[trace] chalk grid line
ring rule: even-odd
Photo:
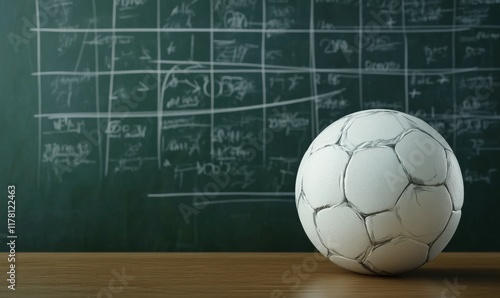
[[[267,73],[308,73],[314,71],[318,73],[323,73],[352,74],[380,75],[395,76],[405,76],[404,69],[385,71],[379,71],[354,68],[335,69],[327,68],[314,68],[307,67],[287,68],[272,68],[264,70]],[[84,71],[77,72],[71,71],[49,71],[33,72],[32,76],[62,76],[66,75],[85,76],[108,76],[112,74],[116,75],[131,74],[156,74],[157,70],[146,69],[144,70],[117,70],[113,72],[109,71],[98,71],[100,72]],[[455,74],[471,72],[483,72],[500,71],[500,67],[481,68],[479,67],[471,67],[467,68],[457,68],[459,69],[447,68],[419,69],[408,68],[408,71],[420,74],[427,75]],[[210,73],[210,69],[187,69],[179,69],[161,70],[161,74],[185,74]],[[229,74],[236,73],[261,73],[260,65],[257,66],[260,68],[250,69],[214,69],[213,73],[225,73]],[[199,65],[210,65],[210,62],[200,62]],[[254,66],[258,64],[253,64],[249,66]],[[217,63],[212,64],[217,66]]]
[[[169,32],[208,33],[212,32],[223,33],[261,33],[263,29],[249,29],[207,28],[99,28],[96,32],[103,33],[111,33],[146,32]],[[472,28],[496,29],[500,29],[500,26],[456,26],[454,29],[449,26],[434,26],[430,27],[410,27],[406,29],[408,33],[450,32],[466,31]],[[32,28],[31,31],[66,33],[84,33],[90,29],[76,28]],[[346,29],[315,29],[314,33],[358,33],[359,29],[351,28]],[[266,29],[266,33],[309,33],[309,29]],[[392,29],[381,29],[381,33],[403,33],[405,29],[394,26]],[[94,31],[91,28],[90,31]]]
[[[266,46],[266,29],[267,25],[266,14],[266,1],[264,0],[262,2],[262,22],[261,45],[261,79],[262,85],[263,119],[262,128],[263,136],[266,136],[267,122],[267,93],[266,82],[267,84],[266,77],[265,69],[266,63],[266,56],[265,52]],[[266,142],[262,142],[262,154],[263,152],[262,163],[263,167],[265,167],[266,161]]]
[[[101,123],[100,119],[96,119],[98,149],[99,163],[99,176],[101,179],[103,174],[102,169],[103,162],[102,149]],[[100,112],[100,92],[99,77],[95,77],[96,90],[95,94],[96,98],[96,113],[99,114]],[[97,17],[96,0],[92,0],[93,17],[94,27],[94,37],[96,40],[98,36],[97,29]],[[99,72],[99,53],[98,46],[96,43],[94,47],[95,61],[95,68],[96,72]]]
[[[215,129],[214,131],[215,123],[215,116],[213,112],[215,108],[215,84],[214,79],[215,81],[214,70],[214,44],[213,46],[214,40],[214,6],[213,0],[210,0],[210,27],[209,31],[210,35],[210,83],[211,90],[210,92],[211,98],[211,103],[210,101],[211,107],[210,120],[211,125],[210,136],[210,155],[213,162],[215,157],[214,144],[214,137]]]
[[[452,77],[452,91],[453,103],[454,123],[454,127],[457,127],[457,109],[456,86],[456,77],[454,74]],[[452,32],[452,68],[455,68],[456,64],[456,48],[455,50],[456,42],[456,37],[454,32]],[[457,1],[453,0],[453,10],[452,25],[452,29],[456,27],[456,15]],[[454,129],[452,139],[452,143],[453,149],[456,149],[456,144],[457,134],[455,130]]]
[[[42,120],[40,117],[38,120],[38,163],[37,182],[37,186],[40,187],[41,168],[42,156]],[[37,71],[41,73],[41,41],[40,37],[41,37],[40,31],[37,31]],[[42,112],[42,104],[41,75],[37,76],[38,90],[37,89],[38,95],[38,113],[41,114]],[[39,0],[35,0],[36,12],[36,18],[37,28],[40,28],[40,15]]]
[[[162,145],[162,121],[163,102],[162,97],[163,93],[162,90],[163,86],[161,78],[161,69],[162,65],[160,62],[162,58],[161,51],[161,31],[158,31],[157,34],[157,75],[157,119],[158,123],[157,124],[157,161],[158,169],[161,169],[161,159],[162,153],[161,155]],[[161,24],[161,7],[160,0],[157,0],[157,28],[160,28]]]
[[[311,2],[310,9],[309,37],[309,41],[310,45],[309,49],[310,53],[310,63],[311,67],[310,78],[310,87],[314,97],[315,97],[315,101],[311,101],[311,120],[314,124],[311,127],[311,135],[314,137],[319,131],[319,111],[317,101],[318,93],[316,81],[316,60],[315,53],[316,49],[315,45],[314,14],[315,5],[314,7],[314,1],[309,1]]]
[[[362,63],[363,41],[363,0],[360,0],[359,5],[359,38],[358,42],[359,44],[358,62],[359,86],[358,84],[359,90],[358,88],[359,104],[360,110],[364,110],[363,93],[363,70]]]
[[[404,0],[401,4],[402,14],[402,19],[403,25],[402,23],[404,34],[403,32],[404,44],[404,62],[405,76],[404,74],[405,80],[405,112],[409,114],[409,89],[408,62],[408,38],[406,28],[406,15],[405,8],[405,4]]]
[[[107,125],[109,125],[111,118],[112,103],[113,99],[114,87],[115,55],[116,39],[115,41],[116,36],[114,30],[112,33],[111,51],[110,72],[110,81],[108,97],[108,112]],[[106,134],[106,146],[105,165],[105,169],[104,173],[106,177],[109,169],[109,164],[110,138],[109,134]],[[112,20],[112,27],[115,28],[116,26],[116,5],[113,5]]]

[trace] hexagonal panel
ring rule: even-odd
[[[445,187],[443,186],[420,186],[411,184],[404,192],[396,205],[395,210],[401,219],[401,222],[409,237],[425,243],[429,243],[435,240],[439,234],[443,231],[451,215],[452,209],[451,199]]]
[[[340,138],[342,134],[342,129],[345,123],[348,121],[349,117],[344,117],[331,124],[327,127],[316,137],[312,143],[312,150],[314,151],[326,146],[335,144]]]
[[[376,270],[379,270],[389,274],[396,274],[418,268],[426,262],[428,251],[428,246],[424,244],[405,237],[398,237],[389,242],[377,247],[370,253],[366,259],[366,263],[367,263]]]
[[[452,150],[451,148],[444,138],[430,125],[424,121],[416,117],[409,115],[400,113],[400,117],[407,119],[408,123],[407,126],[401,121],[405,127],[406,128],[416,128],[428,134],[434,138],[437,142],[441,144],[441,146],[448,150]]]
[[[363,267],[363,265],[358,261],[345,258],[341,256],[333,255],[330,258],[331,261],[337,265],[343,268],[359,273],[364,274],[368,274],[373,275],[374,273],[370,271]]]
[[[314,209],[320,207],[338,205],[344,200],[343,181],[343,175],[350,156],[338,146],[329,146],[320,149],[312,154],[305,163],[304,168],[302,185],[309,202]]]
[[[327,248],[343,256],[351,259],[355,259],[364,253],[371,245],[363,220],[353,209],[346,205],[340,205],[342,206],[333,207],[322,210],[317,213],[316,220],[317,229],[320,236]]]
[[[412,182],[427,185],[435,185],[443,183],[445,181],[447,172],[447,165],[446,154],[443,147],[434,139],[427,134],[417,130],[415,130],[406,135],[396,144],[395,149],[396,152],[400,158],[403,165],[411,178]]]
[[[452,199],[453,205],[453,210],[459,210],[462,208],[464,200],[464,189],[463,180],[460,167],[457,159],[453,152],[447,151],[448,167],[448,174],[445,183],[450,194]]]
[[[371,238],[375,242],[381,242],[389,240],[395,238],[400,235],[402,231],[402,227],[400,222],[395,213],[390,211],[379,213],[369,216],[365,219],[368,232]]]
[[[444,231],[435,241],[431,246],[429,252],[428,261],[433,259],[443,250],[452,238],[458,226],[461,216],[461,210],[457,211],[453,211],[453,212]]]
[[[297,209],[302,226],[306,234],[312,243],[316,248],[320,252],[324,255],[327,256],[327,251],[326,247],[322,244],[318,234],[316,230],[316,227],[314,223],[314,211],[308,204],[306,199],[301,198],[298,204]]]
[[[366,143],[367,146],[381,142],[390,140],[395,138],[399,135],[404,132],[404,129],[396,117],[394,117],[393,113],[386,111],[379,111],[367,110],[360,113],[355,117],[352,117],[343,133],[341,144],[347,148],[353,149],[362,144]]]
[[[393,149],[388,147],[367,149],[355,152],[351,158],[346,170],[345,185],[346,199],[356,206],[363,213],[368,214],[378,212],[392,208],[403,191],[409,182],[407,177]]]

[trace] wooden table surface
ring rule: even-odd
[[[139,298],[146,297],[292,297],[311,298],[334,297],[500,297],[500,253],[443,253],[434,260],[417,270],[398,277],[378,277],[361,275],[344,270],[319,255],[310,253],[18,253],[16,257],[16,291],[7,290],[7,255],[3,253],[0,263],[4,276],[0,290],[0,297],[31,297],[40,298],[73,297]]]

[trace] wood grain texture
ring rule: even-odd
[[[99,297],[127,298],[158,297],[294,297],[307,298],[342,297],[500,297],[500,253],[443,253],[434,260],[417,270],[398,277],[378,277],[361,275],[344,270],[319,255],[310,253],[18,253],[16,259],[16,292],[9,290],[4,277],[0,291],[0,297],[29,297],[44,298],[67,297]],[[0,266],[4,272],[8,271],[6,254],[2,254]]]

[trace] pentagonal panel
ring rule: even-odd
[[[331,261],[339,266],[344,268],[358,273],[367,274],[373,275],[373,272],[370,271],[363,267],[361,263],[358,261],[345,258],[340,256],[334,255],[333,254],[330,258]]]
[[[334,144],[338,142],[342,134],[342,130],[349,117],[344,117],[331,124],[327,127],[316,137],[312,143],[312,150],[313,152],[323,147]]]
[[[366,259],[366,263],[367,263],[376,270],[379,270],[391,274],[396,274],[417,268],[425,263],[426,261],[428,250],[428,246],[408,238],[403,237],[399,237],[376,248],[370,253]]]
[[[369,216],[365,219],[368,232],[371,238],[375,242],[381,242],[389,240],[395,238],[401,234],[402,230],[401,224],[395,213],[390,211],[388,211],[375,214],[376,215]]]
[[[308,204],[306,199],[302,198],[299,201],[297,208],[300,220],[306,234],[312,243],[316,248],[321,253],[326,256],[327,254],[327,250],[323,244],[322,244],[318,234],[316,230],[316,227],[314,223],[314,211]]]
[[[445,187],[443,186],[419,186],[411,184],[404,192],[399,200],[395,209],[401,219],[401,222],[410,237],[425,243],[429,243],[435,240],[440,233],[444,230],[452,211],[451,199]]]
[[[297,173],[295,187],[295,194],[296,204],[298,201],[299,197],[302,190],[302,185],[304,170],[305,165],[310,156],[312,145],[310,145],[304,154],[298,168]]]
[[[429,252],[428,261],[433,259],[443,250],[452,238],[458,226],[461,216],[461,210],[457,211],[453,211],[453,212],[445,229],[443,232],[436,240],[431,246]]]
[[[430,185],[435,185],[443,183],[445,181],[447,172],[447,161],[444,149],[436,140],[427,134],[420,131],[412,131],[406,135],[396,144],[395,149],[396,152],[400,158],[403,165],[410,176],[412,181],[419,184]]]
[[[430,125],[424,121],[416,117],[409,115],[401,113],[400,112],[399,118],[403,118],[407,119],[408,123],[406,128],[416,128],[432,136],[437,142],[441,144],[441,146],[445,148],[445,149],[452,150],[451,148],[444,138]],[[400,121],[405,127],[404,121]]]
[[[403,191],[409,182],[405,173],[392,148],[386,147],[360,150],[354,153],[346,169],[345,189],[347,200],[354,204],[360,211],[366,214],[374,213],[392,208]]]
[[[463,180],[460,167],[458,161],[453,153],[454,152],[447,151],[448,165],[448,174],[445,183],[450,194],[452,199],[453,205],[453,210],[460,210],[462,207],[464,199],[464,189]]]
[[[397,137],[399,135],[404,132],[404,129],[392,112],[367,110],[359,114],[355,117],[352,117],[343,133],[341,144],[350,149],[353,149],[362,144],[368,146],[382,142],[386,142]]]
[[[317,213],[316,219],[316,223],[319,235],[325,244],[327,248],[347,258],[354,259],[360,256],[367,250],[370,245],[369,237],[363,221],[358,214],[347,205],[340,205],[342,206],[333,207],[322,210]]]
[[[303,190],[307,197],[309,202],[313,208],[328,206],[332,206],[340,203],[344,200],[343,181],[344,172],[350,156],[338,146],[328,146],[320,149],[312,154],[306,162],[304,166],[303,181]]]

